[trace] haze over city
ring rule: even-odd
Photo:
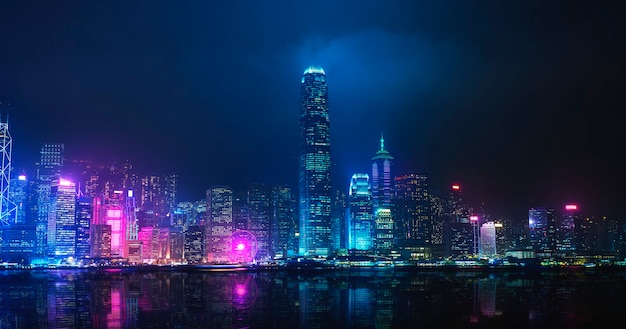
[[[209,185],[225,184],[239,190],[253,182],[297,184],[300,78],[309,65],[322,66],[327,76],[330,111],[332,178],[335,189],[347,190],[351,174],[370,171],[371,158],[379,148],[379,139],[384,133],[386,149],[395,157],[395,173],[417,172],[427,174],[432,191],[443,191],[453,183],[460,183],[469,202],[482,203],[496,216],[525,217],[532,206],[558,207],[568,202],[578,203],[586,213],[621,215],[626,175],[618,160],[626,138],[617,112],[624,108],[625,45],[621,40],[623,4],[578,1],[563,3],[506,2],[471,2],[362,1],[357,3],[323,1],[314,3],[283,1],[277,3],[237,2],[74,2],[30,4],[9,0],[0,9],[0,98],[3,120],[8,113],[13,142],[13,167],[18,171],[32,169],[42,143],[65,143],[66,158],[105,162],[129,160],[142,172],[176,172],[179,176],[179,199],[200,201]]]

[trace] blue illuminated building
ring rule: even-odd
[[[331,215],[330,142],[330,124],[326,77],[323,69],[318,67],[309,67],[303,74],[301,86],[301,97],[299,122],[300,130],[299,183],[299,235],[299,254],[306,256],[328,256],[330,251],[331,233],[330,219]]]
[[[76,187],[75,183],[63,179],[59,179],[58,183],[53,183],[51,190],[51,201],[49,209],[48,234],[48,248],[49,258],[53,259],[57,262],[72,262],[76,255],[76,223],[75,219],[76,213]]]
[[[90,242],[90,234],[92,214],[92,207],[93,199],[85,196],[79,196],[76,202],[76,257],[78,259],[82,259],[89,258],[91,253]]]
[[[368,174],[359,174],[357,173],[352,176],[349,189],[348,225],[349,238],[348,239],[348,249],[355,250],[368,250],[373,248],[374,224],[372,206],[372,193]]]
[[[380,144],[380,148],[372,159],[372,173],[371,180],[373,204],[374,209],[381,208],[390,208],[392,203],[392,197],[394,192],[393,187],[392,164],[394,159],[384,147],[384,139],[381,134]]]
[[[36,228],[35,257],[45,261],[48,255],[48,215],[51,198],[51,192],[52,182],[59,180],[64,161],[64,144],[54,143],[48,143],[42,145],[40,152],[40,160],[37,164],[36,191],[35,189],[36,201],[36,213],[33,214]]]

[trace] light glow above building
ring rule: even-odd
[[[567,204],[569,205],[565,205],[565,210],[578,210],[578,206],[574,204]]]

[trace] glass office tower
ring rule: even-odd
[[[62,262],[67,262],[72,263],[76,256],[76,223],[75,219],[76,213],[76,184],[61,178],[58,182],[54,182],[51,188],[51,200],[49,208],[48,227],[48,237],[47,241],[48,245],[49,258],[54,259],[57,263]]]
[[[325,71],[318,67],[309,67],[303,74],[301,86],[301,98],[299,124],[300,128],[299,185],[299,211],[300,233],[299,254],[305,256],[328,256],[330,247],[330,224],[331,202],[330,189],[331,185],[330,172],[330,122]]]
[[[372,206],[372,193],[368,174],[363,174],[355,173],[351,179],[349,190],[349,206],[348,211],[349,231],[348,248],[354,250],[368,250],[373,248],[374,226],[374,222]]]

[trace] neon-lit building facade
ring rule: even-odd
[[[330,167],[331,163],[330,150],[330,123],[326,76],[324,70],[318,67],[309,67],[303,74],[301,86],[301,95],[299,125],[300,129],[299,186],[299,227],[300,233],[299,254],[306,256],[328,256],[330,249],[330,238],[331,186]]]
[[[348,227],[349,236],[348,239],[348,249],[355,250],[369,250],[373,248],[374,228],[375,227],[373,210],[371,185],[368,174],[354,173],[351,179],[349,188]]]
[[[51,187],[51,201],[49,209],[48,234],[48,246],[49,258],[55,260],[56,262],[67,261],[75,258],[76,254],[76,224],[75,220],[76,210],[76,187],[75,183],[62,178]]]
[[[380,148],[372,159],[372,174],[371,179],[373,206],[375,210],[380,207],[385,208],[390,208],[392,204],[392,198],[394,193],[393,186],[393,175],[392,171],[393,157],[384,147],[384,139],[381,134],[380,143]]]
[[[230,187],[224,186],[214,186],[207,190],[206,196],[207,208],[205,227],[205,247],[206,261],[210,263],[222,263],[230,261],[230,252],[231,250],[229,242],[231,234],[235,231],[233,219],[233,191]]]

